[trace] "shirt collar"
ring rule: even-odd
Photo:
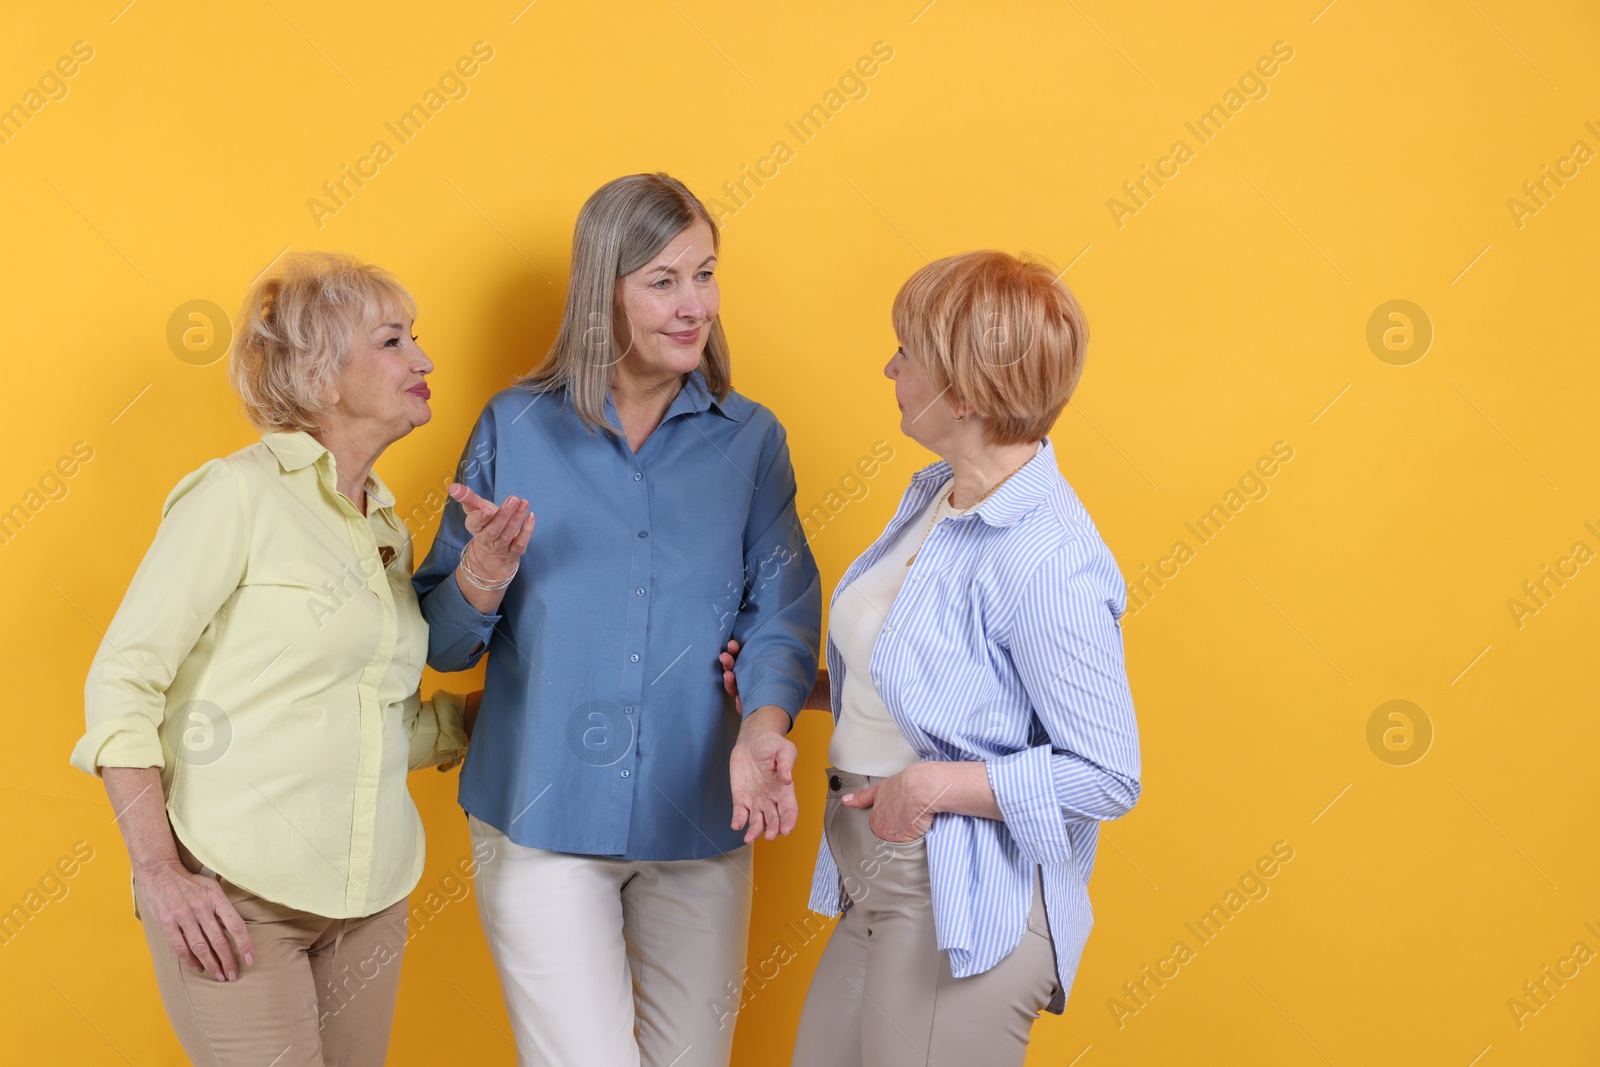
[[[667,413],[667,417],[681,413],[698,413],[711,409],[723,417],[732,420],[732,416],[723,410],[721,403],[710,391],[703,372],[697,368],[688,374],[683,387],[675,398]]]
[[[1042,499],[1054,481],[1060,477],[1050,439],[1045,437],[1036,455],[1013,474],[971,513],[980,516],[987,525],[1001,527],[1013,525]],[[917,472],[912,478],[912,485],[930,492],[950,479],[953,473],[950,463],[941,460]]]
[[[697,369],[687,375],[682,386],[664,414],[662,422],[681,414],[694,414],[712,410],[731,421],[737,421],[722,408],[721,404],[710,392],[702,371]],[[615,424],[618,418],[613,397],[608,393],[605,399],[605,411]]]
[[[336,484],[336,462],[332,452],[305,431],[270,431],[262,435],[262,440],[286,472],[292,472],[315,464],[327,480]],[[364,489],[377,506],[384,509],[392,508],[394,501],[392,493],[375,472],[369,472]]]
[[[720,414],[720,407],[710,392],[702,372],[697,368],[687,376],[683,387],[675,398],[673,404],[669,409],[669,414],[684,412],[700,413],[715,406]]]

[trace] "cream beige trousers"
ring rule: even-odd
[[[1036,875],[1033,907],[1021,943],[993,969],[964,978],[953,978],[947,956],[937,947],[925,839],[895,844],[878,838],[870,828],[870,810],[845,807],[838,798],[879,779],[828,768],[829,788],[823,829],[852,904],[833,931],[814,975],[804,1007],[792,1063],[797,1067],[1022,1067],[1034,1018],[1053,1000],[1058,980],[1043,900],[1042,883]]]
[[[724,1067],[729,1062],[746,954],[752,889],[752,846],[745,845],[725,855],[693,860],[641,861],[560,853],[518,845],[498,830],[469,815],[472,842],[492,844],[494,858],[480,866],[475,882],[478,908],[512,1024],[520,1064],[557,1067]]]
[[[223,890],[248,928],[255,963],[241,967],[236,982],[218,982],[181,963],[151,914],[136,883],[136,901],[154,964],[161,999],[184,1052],[197,1067],[379,1067],[385,1063],[407,933],[407,899],[366,917],[330,919],[266,901],[219,877]],[[217,877],[180,846],[180,854],[190,871]]]

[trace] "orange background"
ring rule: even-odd
[[[824,3],[787,7],[694,0],[348,5],[111,1],[14,7],[0,36],[0,105],[20,104],[0,140],[0,303],[9,338],[0,509],[24,509],[0,545],[15,773],[6,784],[0,908],[23,904],[30,918],[0,946],[0,993],[14,1062],[180,1063],[127,895],[127,861],[100,784],[68,768],[88,662],[180,476],[251,441],[214,352],[169,345],[168,320],[189,300],[235,308],[246,285],[287,248],[342,248],[391,268],[419,298],[422,342],[437,363],[433,422],[392,448],[379,465],[408,513],[446,478],[482,401],[540,355],[553,336],[576,209],[607,178],[659,168],[727,208],[720,279],[738,389],[773,408],[788,428],[805,510],[819,502],[879,439],[897,454],[813,539],[828,588],[883,525],[925,454],[902,437],[881,364],[894,347],[887,311],[897,286],[926,259],[982,246],[1043,254],[1064,269],[1092,324],[1082,389],[1053,434],[1063,466],[1132,582],[1151,572],[1125,640],[1144,746],[1144,799],[1107,828],[1091,890],[1098,916],[1066,1014],[1039,1021],[1029,1064],[1568,1064],[1600,1059],[1600,861],[1594,848],[1598,575],[1574,544],[1600,550],[1600,484],[1593,459],[1594,353],[1600,14],[1580,3],[1285,4]],[[408,948],[391,1061],[512,1063],[507,1024],[472,902],[445,880],[469,851],[451,774],[412,778],[431,836],[424,894],[445,902]],[[818,828],[828,718],[812,713],[799,724],[803,821],[791,839],[759,846],[751,963],[766,959],[802,918]],[[735,1063],[785,1063],[820,939],[753,993],[739,1024]],[[363,164],[369,176],[330,212],[307,207],[326,183]],[[49,899],[29,896],[74,847],[91,852]],[[439,80],[481,40],[494,54],[459,84]],[[421,102],[427,123],[403,145],[385,126]],[[1269,878],[1239,883],[1278,842],[1293,855]],[[1267,479],[1241,481],[1280,441],[1294,453]],[[1208,944],[1187,929],[1216,904],[1229,918]],[[868,77],[845,78],[878,41],[893,54]],[[804,142],[786,127],[816,105],[827,118]],[[1202,540],[1185,526],[1222,505],[1222,531]],[[1188,128],[1216,104],[1225,118],[1202,139]]]

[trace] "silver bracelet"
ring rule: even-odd
[[[514,578],[520,566],[520,559],[513,569],[512,574],[503,579],[490,580],[484,578],[473,571],[466,559],[466,549],[463,549],[460,565],[462,571],[470,583],[479,589],[488,592],[495,592],[505,590]]]

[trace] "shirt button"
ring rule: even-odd
[[[630,655],[630,662],[638,662],[639,658],[640,658],[638,654],[634,654]]]
[[[625,714],[631,714],[634,709],[630,706],[625,706],[624,709]]]
[[[642,539],[647,538],[649,532],[641,530],[638,534],[638,537]]]
[[[636,482],[642,480],[642,473],[636,472],[633,477]]]
[[[919,573],[914,575],[914,581],[920,582],[924,580],[924,575]]]
[[[641,597],[645,595],[645,589],[641,587],[641,588],[636,589],[636,596],[641,596]]]
[[[893,625],[885,625],[882,632],[887,634],[888,633],[892,633],[893,629]]]
[[[621,778],[626,778],[630,777],[630,771],[624,768],[620,773]]]
[[[873,683],[875,687],[881,687],[881,679],[877,677],[873,677]]]

